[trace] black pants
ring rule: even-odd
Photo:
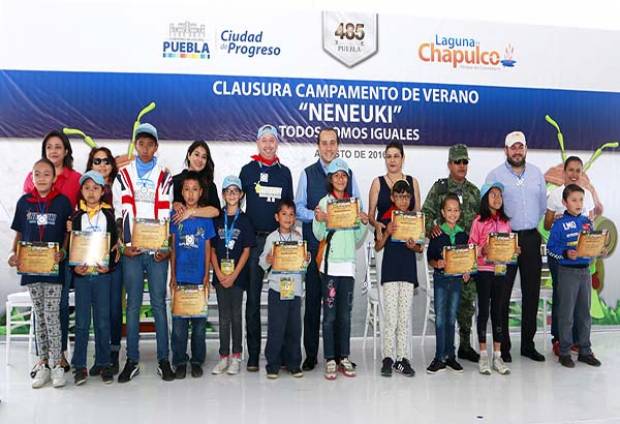
[[[243,290],[236,286],[225,288],[218,284],[216,290],[218,306],[220,347],[219,352],[221,356],[228,356],[230,353],[230,338],[232,329],[232,354],[240,354],[242,351],[242,315],[241,317],[243,294]]]
[[[521,250],[517,265],[508,266],[507,276],[510,289],[505,292],[504,313],[502,314],[505,318],[502,327],[504,338],[501,349],[502,353],[510,353],[511,345],[509,330],[508,313],[510,305],[509,301],[518,267],[521,279],[522,305],[521,334],[521,351],[534,350],[534,338],[536,331],[540,291],[542,259],[540,251],[541,243],[541,236],[536,229],[517,231]]]
[[[300,368],[301,362],[301,298],[296,296],[294,299],[286,300],[280,300],[280,293],[270,288],[268,295],[268,332],[265,353],[267,361],[267,371],[277,373],[282,363],[282,355],[286,355],[286,364],[289,370],[292,371]]]
[[[264,275],[264,270],[259,266],[258,262],[266,241],[266,235],[260,234],[256,234],[256,245],[251,248],[250,257],[248,262],[250,277],[247,289],[246,310],[246,334],[248,350],[248,363],[257,365],[261,349],[261,329],[260,306],[261,295]]]
[[[486,343],[486,335],[487,325],[490,312],[492,328],[493,341],[502,343],[504,339],[503,324],[505,320],[503,315],[507,310],[504,305],[508,283],[505,276],[494,275],[494,272],[482,271],[476,275],[476,287],[478,298],[478,307],[477,326],[478,338],[480,343]]]
[[[304,345],[306,357],[312,360],[316,361],[318,353],[319,343],[319,337],[321,313],[321,283],[317,267],[316,260],[317,251],[314,249],[309,249],[312,259],[308,266],[305,278],[306,291],[305,294],[304,331]]]

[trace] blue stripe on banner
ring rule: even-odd
[[[295,142],[314,142],[318,129],[323,126],[337,127],[345,143],[385,143],[390,140],[400,140],[409,145],[443,146],[458,143],[481,147],[497,147],[503,145],[503,135],[518,128],[527,134],[529,148],[557,149],[556,130],[544,121],[545,113],[550,115],[561,125],[568,150],[592,150],[604,142],[620,138],[620,94],[603,92],[392,82],[198,75],[29,71],[4,70],[0,72],[0,137],[40,137],[52,128],[77,127],[95,138],[128,139],[138,110],[154,100],[158,108],[143,119],[156,125],[162,139],[179,140],[199,139],[229,141],[254,140],[256,128],[265,123],[277,124],[284,140]]]

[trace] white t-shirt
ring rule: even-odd
[[[556,215],[564,213],[566,209],[562,202],[562,196],[565,186],[563,185],[553,190],[548,196],[547,201],[547,209],[553,211]],[[585,192],[582,215],[588,216],[594,210],[595,206],[592,194],[588,189],[584,189]]]

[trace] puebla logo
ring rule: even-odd
[[[204,24],[193,23],[189,21],[178,23],[169,23],[169,38],[163,41],[163,49],[162,54],[164,58],[181,59],[210,59],[210,54],[209,45],[206,39],[206,32]]]

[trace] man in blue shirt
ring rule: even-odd
[[[509,301],[518,267],[520,274],[522,297],[521,343],[521,355],[540,362],[546,359],[536,350],[533,339],[536,332],[537,316],[539,301],[542,259],[540,251],[541,237],[536,228],[546,209],[546,184],[542,173],[538,167],[526,162],[527,146],[525,136],[521,131],[514,131],[505,136],[505,146],[506,162],[491,171],[486,178],[486,183],[501,182],[504,186],[503,201],[506,214],[509,216],[512,230],[518,234],[519,245],[521,249],[517,264],[509,266],[507,271],[510,288],[505,294],[502,332],[505,336],[501,349],[503,362],[511,362],[510,350],[511,346],[508,324],[508,315]]]
[[[312,221],[315,215],[315,211],[321,198],[327,194],[326,178],[328,165],[337,157],[340,141],[337,131],[333,128],[322,128],[318,135],[317,142],[319,160],[305,169],[300,176],[295,197],[296,211],[297,218],[302,222],[303,238],[307,241],[309,250],[313,259],[310,263],[306,275],[306,288],[304,322],[304,348],[307,355],[302,367],[304,371],[312,370],[316,366],[319,343],[319,336],[321,305],[321,286],[317,266],[315,261],[319,244],[312,231]],[[358,186],[354,177],[350,175],[347,190],[348,194],[361,200]]]

